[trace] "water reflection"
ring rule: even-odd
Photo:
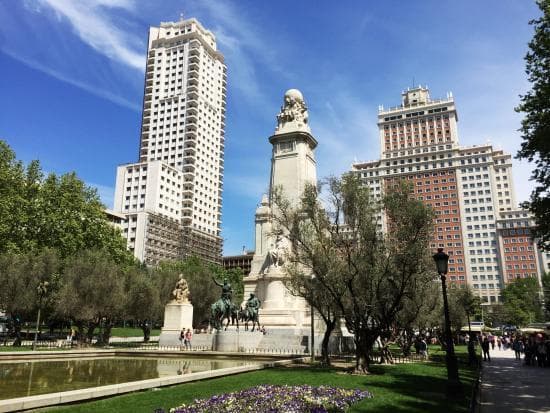
[[[20,397],[99,386],[177,375],[244,365],[253,363],[242,361],[228,360],[186,359],[168,358],[159,359],[151,358],[108,357],[104,358],[45,360],[22,362],[0,362],[0,399]]]

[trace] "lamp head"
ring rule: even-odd
[[[432,256],[436,264],[438,274],[442,275],[446,275],[448,271],[448,265],[449,255],[443,252],[443,248],[438,248],[438,252]]]

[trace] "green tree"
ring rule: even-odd
[[[60,262],[55,251],[46,249],[37,254],[33,253],[5,253],[0,255],[0,306],[10,318],[12,327],[17,337],[13,344],[17,346],[21,344],[21,325],[24,320],[33,320],[36,315],[39,303],[38,286],[40,282],[46,281],[50,284],[49,294],[44,297],[43,307],[47,309],[52,307],[53,294],[58,285],[58,277],[60,269]]]
[[[150,333],[152,326],[162,320],[163,309],[160,303],[160,297],[158,287],[151,275],[137,266],[127,272],[126,285],[125,289],[127,293],[125,315],[132,318],[142,328],[144,336],[144,342],[148,342],[150,338]]]
[[[96,190],[89,187],[73,173],[58,176],[52,173],[45,179],[38,161],[33,161],[25,168],[5,142],[0,140],[0,240],[0,253],[12,251],[17,252],[38,251],[45,248],[55,248],[61,257],[65,258],[87,249],[104,249],[118,262],[133,265],[133,256],[127,251],[125,240],[121,237],[120,232],[107,221],[102,204]]]
[[[527,278],[517,278],[514,282],[507,284],[502,294],[504,303],[505,316],[507,323],[515,325],[520,327],[536,321],[543,321],[542,305],[541,298],[541,291],[537,279],[533,277]]]
[[[28,174],[21,162],[16,160],[16,155],[6,143],[0,139],[0,238],[2,241],[0,244],[0,252],[17,251],[29,249],[28,238],[25,231],[29,227],[26,213],[29,207],[26,195],[30,195],[30,191],[26,190],[27,176],[33,176],[36,168],[36,163],[32,163],[29,167]]]
[[[550,320],[550,273],[546,272],[542,277],[542,283],[544,302],[544,308],[546,320]]]
[[[71,257],[67,261],[65,269],[62,275],[61,287],[56,300],[58,314],[73,321],[77,325],[81,339],[84,328],[87,328],[86,339],[91,342],[96,328],[100,327],[100,334],[98,338],[98,345],[108,345],[111,331],[115,321],[122,317],[126,305],[127,293],[125,289],[125,268],[119,264],[104,250],[88,250]]]
[[[402,309],[397,315],[394,332],[395,336],[395,340],[400,346],[403,354],[408,355],[415,340],[417,330],[423,336],[427,333],[433,334],[442,331],[441,326],[442,315],[443,311],[441,289],[439,282],[432,280],[423,280],[424,282],[417,285],[417,292],[410,295],[404,302]],[[390,357],[391,361],[391,355],[386,354],[386,358]],[[387,348],[388,353],[390,348]]]
[[[527,159],[531,162],[535,162],[536,166],[532,173],[532,179],[536,181],[537,185],[531,195],[530,200],[526,205],[535,216],[537,223],[535,233],[539,238],[539,246],[545,249],[550,249],[550,206],[550,199],[549,195],[550,183],[550,48],[550,0],[538,0],[537,4],[542,12],[542,16],[529,22],[534,28],[534,34],[532,39],[529,43],[529,50],[525,57],[527,76],[532,85],[532,89],[521,97],[521,102],[515,111],[525,113],[520,130],[522,134],[523,141],[517,157],[521,159]]]
[[[456,329],[460,329],[463,325],[467,325],[469,329],[469,334],[471,337],[471,331],[470,324],[471,320],[481,309],[481,301],[479,296],[475,295],[470,286],[466,285],[465,288],[455,289],[450,289],[453,293],[451,311],[455,313],[457,318],[461,318],[465,321],[458,325],[454,325]]]
[[[304,267],[296,262],[290,263],[286,266],[286,271],[289,276],[284,282],[285,285],[293,295],[304,299],[310,307],[314,309],[320,316],[324,322],[325,328],[321,345],[321,363],[326,366],[330,366],[329,347],[330,337],[338,322],[340,314],[339,309],[335,301],[327,290],[318,282],[316,277],[312,277],[311,274],[304,273]]]
[[[370,356],[376,339],[383,333],[391,329],[405,301],[417,293],[416,284],[433,278],[434,272],[427,244],[432,236],[432,211],[421,202],[413,199],[410,187],[403,183],[391,187],[383,202],[379,203],[361,183],[360,179],[351,173],[340,178],[328,178],[324,202],[319,199],[317,187],[307,186],[298,209],[292,207],[283,195],[274,197],[276,212],[275,223],[293,246],[288,253],[288,261],[305,268],[305,273],[315,274],[317,283],[322,286],[337,306],[350,332],[354,334],[356,353],[356,371],[362,373],[368,372]],[[386,214],[388,225],[387,233],[382,233],[378,217],[383,210]]]
[[[73,172],[59,177],[51,173],[42,183],[37,201],[39,208],[34,215],[37,222],[33,236],[36,241],[38,248],[47,247],[55,247],[63,258],[74,255],[81,251],[91,249],[104,249],[115,261],[127,264],[131,264],[133,260],[126,248],[126,243],[120,235],[119,230],[114,227],[107,221],[104,211],[104,205],[101,203],[96,189],[88,187]]]

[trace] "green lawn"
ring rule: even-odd
[[[126,327],[124,328],[120,327],[116,327],[111,329],[111,337],[143,337],[143,332],[141,328],[136,328]],[[160,329],[152,329],[151,332],[151,336],[160,336]]]
[[[445,399],[446,370],[443,361],[443,352],[434,349],[432,353],[433,362],[423,363],[372,366],[372,374],[365,376],[357,376],[348,374],[336,369],[325,369],[314,367],[281,367],[243,374],[167,387],[80,404],[49,409],[54,412],[110,412],[114,413],[133,412],[152,412],[158,408],[168,409],[192,401],[196,398],[204,398],[217,394],[239,390],[260,384],[282,384],[295,385],[302,384],[342,386],[340,387],[367,389],[374,395],[373,399],[366,399],[352,407],[351,412],[390,412],[394,413],[459,412],[467,412],[472,385],[475,379],[475,371],[469,369],[461,362],[461,379],[465,387],[464,398],[456,403]],[[462,357],[465,351],[459,347],[457,353]]]

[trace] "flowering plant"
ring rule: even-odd
[[[184,405],[170,409],[170,413],[239,413],[243,412],[260,413],[328,413],[344,412],[353,404],[363,399],[372,397],[371,392],[354,389],[346,389],[327,386],[314,386],[305,385],[297,386],[275,385],[261,385],[236,392],[219,395],[215,395],[208,399],[195,400],[192,404]]]

